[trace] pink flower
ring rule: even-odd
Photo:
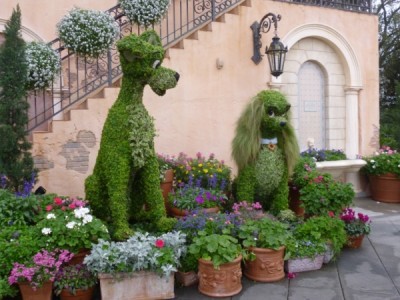
[[[53,206],[51,205],[47,205],[46,207],[46,211],[51,211],[53,208]]]
[[[61,206],[63,203],[62,199],[58,197],[54,198],[54,203],[59,206]]]
[[[68,207],[71,209],[75,209],[76,208],[76,204],[75,203],[71,203]]]
[[[288,272],[287,275],[288,279],[294,279],[296,277],[296,273],[290,272]]]
[[[165,244],[165,242],[163,240],[159,239],[157,239],[155,243],[155,246],[158,248],[163,248]]]
[[[330,217],[334,217],[335,216],[334,212],[330,211],[329,210],[328,214]]]

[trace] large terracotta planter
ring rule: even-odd
[[[163,299],[171,299],[175,297],[174,290],[174,274],[172,273],[168,278],[159,276],[158,274],[148,271],[141,271],[127,274],[123,273],[117,274],[115,278],[112,274],[99,274],[102,299],[133,300],[131,299],[140,300]]]
[[[385,175],[375,176],[369,175],[368,178],[369,178],[371,194],[371,198],[377,201],[388,203],[400,203],[400,178],[393,174],[383,174]]]
[[[77,290],[75,294],[76,295],[71,294],[68,290],[64,289],[60,294],[60,300],[92,300],[94,292],[94,288],[93,287],[86,290]]]
[[[363,241],[364,235],[359,235],[361,236],[348,236],[347,239],[346,247],[353,249],[357,249],[361,247]]]
[[[204,259],[199,259],[199,269],[198,273],[199,277],[199,284],[198,288],[199,292],[205,295],[212,297],[227,297],[235,295],[239,293],[242,289],[241,278],[242,278],[241,263],[242,256],[240,256],[232,262],[220,265],[219,269],[215,269],[212,262]]]
[[[305,258],[289,259],[287,263],[287,270],[289,273],[293,273],[309,271],[321,269],[323,263],[324,257],[324,255],[319,255],[313,258]]]
[[[28,282],[24,282],[18,283],[22,297],[23,300],[51,300],[52,298],[52,292],[53,282],[49,281],[49,282],[44,283],[41,287],[34,290]]]
[[[272,282],[281,280],[285,277],[284,268],[284,253],[285,247],[282,246],[277,250],[262,248],[250,248],[249,251],[252,251],[256,256],[255,260],[251,261],[245,261],[243,274],[250,279],[257,281],[264,282]]]

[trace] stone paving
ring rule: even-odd
[[[394,204],[380,203],[368,198],[355,199],[356,211],[368,214],[372,219],[372,231],[368,238],[364,238],[363,244],[360,249],[344,249],[337,261],[323,266],[321,270],[298,273],[295,279],[285,279],[275,283],[261,283],[253,282],[245,278],[242,279],[243,289],[241,293],[235,296],[221,299],[246,300],[263,300],[267,299],[274,300],[355,300],[400,300],[400,204]],[[199,293],[196,287],[176,287],[175,292],[175,299],[184,300],[190,300],[213,299]]]

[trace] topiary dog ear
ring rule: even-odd
[[[135,61],[133,60],[137,57],[131,52],[132,51],[126,50],[121,53],[128,62],[130,62]]]

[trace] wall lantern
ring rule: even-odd
[[[253,32],[253,54],[252,59],[255,64],[257,64],[262,60],[262,56],[260,52],[261,46],[262,48],[261,35],[263,33],[267,33],[271,29],[272,23],[274,26],[275,34],[269,47],[269,49],[267,45],[265,52],[267,55],[270,67],[271,74],[276,77],[280,76],[283,72],[284,65],[286,54],[288,50],[283,44],[277,34],[277,24],[281,19],[281,15],[276,15],[272,13],[267,13],[261,20],[259,24],[256,20],[250,27]]]

